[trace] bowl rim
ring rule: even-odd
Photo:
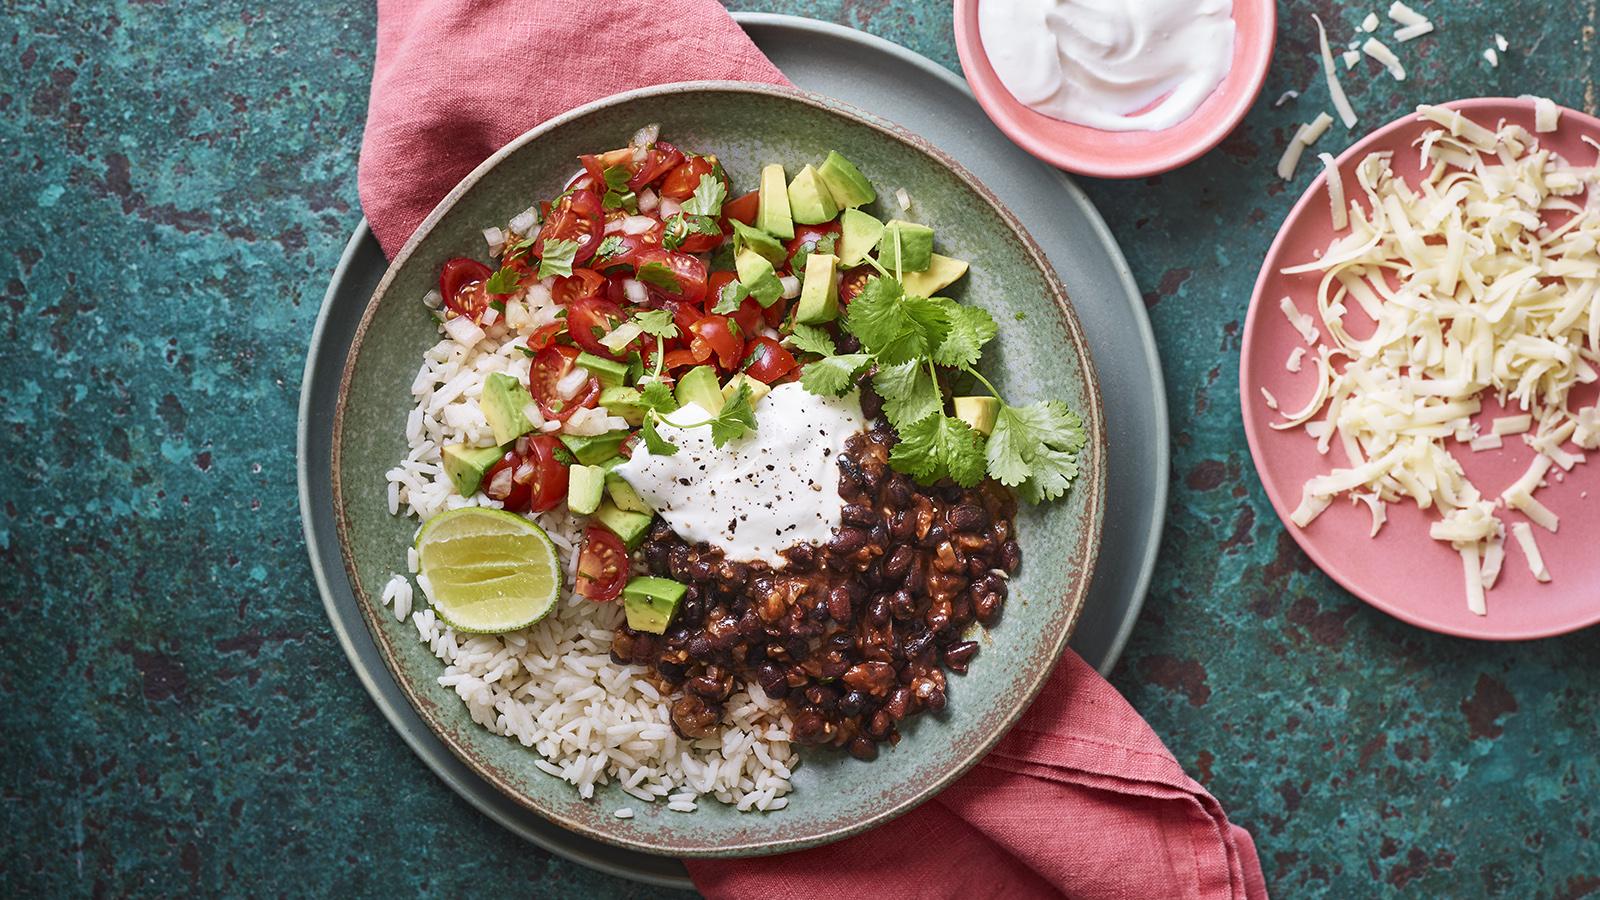
[[[1253,467],[1271,506],[1286,531],[1317,568],[1352,595],[1372,607],[1410,625],[1446,636],[1483,641],[1530,641],[1568,634],[1600,623],[1600,605],[1585,619],[1550,627],[1521,630],[1470,629],[1435,620],[1400,603],[1365,589],[1345,573],[1335,553],[1325,552],[1310,534],[1290,521],[1293,508],[1271,488],[1262,474],[1264,457],[1263,430],[1252,415],[1251,398],[1260,396],[1252,387],[1262,382],[1252,362],[1252,346],[1258,338],[1257,321],[1268,312],[1264,295],[1288,243],[1292,223],[1297,222],[1313,202],[1325,208],[1326,168],[1318,172],[1282,221],[1261,264],[1246,312],[1240,348],[1239,387],[1240,411]],[[1377,127],[1335,157],[1335,168],[1345,169],[1350,162],[1388,140],[1394,133],[1420,123],[1415,109]],[[1503,110],[1509,107],[1532,113],[1534,99],[1491,97],[1462,98],[1433,105],[1466,113],[1481,110]],[[1600,135],[1600,118],[1557,104],[1563,120],[1569,115]]]
[[[408,700],[430,729],[466,766],[512,800],[563,827],[608,844],[650,853],[697,858],[761,856],[803,849],[842,839],[902,815],[929,799],[967,772],[1000,741],[1037,697],[1064,652],[1088,596],[1100,547],[1106,503],[1107,434],[1098,377],[1084,333],[1056,272],[1023,224],[970,172],[919,135],[835,99],[789,87],[748,82],[708,80],[655,85],[609,95],[547,120],[507,143],[472,170],[446,194],[396,253],[367,303],[348,350],[339,383],[330,457],[334,517],[341,556],[363,616],[386,663]],[[1089,491],[1085,513],[1087,520],[1076,549],[1084,563],[1061,597],[1066,619],[1049,648],[1047,664],[1032,673],[1021,695],[991,731],[977,735],[959,762],[905,797],[854,821],[777,840],[683,844],[657,841],[604,831],[560,814],[517,789],[442,724],[431,700],[423,697],[411,679],[400,677],[395,648],[381,621],[379,609],[361,581],[351,548],[349,518],[341,474],[344,424],[352,382],[366,334],[397,275],[430,232],[485,175],[518,150],[547,133],[600,110],[646,98],[679,96],[694,93],[755,94],[799,102],[862,125],[929,157],[986,202],[1007,225],[1035,267],[1042,273],[1084,379],[1087,409],[1078,410],[1090,438],[1080,456],[1080,478],[1073,489]]]
[[[1225,106],[1206,118],[1200,118],[1200,110],[1167,129],[1132,134],[1165,134],[1186,132],[1192,135],[1179,148],[1159,157],[1113,157],[1077,141],[1048,136],[1006,106],[1019,103],[999,80],[985,52],[976,25],[977,5],[987,0],[954,0],[954,40],[960,65],[981,108],[1004,134],[1032,155],[1063,170],[1087,176],[1115,179],[1132,179],[1162,174],[1185,166],[1216,147],[1239,125],[1256,101],[1265,84],[1276,43],[1277,11],[1274,0],[1234,0],[1236,18],[1241,5],[1250,8],[1263,24],[1264,38],[1256,44],[1235,49],[1235,64],[1242,60],[1248,67],[1247,84],[1225,96]],[[1089,135],[1124,134],[1063,122]]]

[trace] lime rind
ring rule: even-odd
[[[420,575],[427,577],[429,600],[437,616],[459,633],[497,634],[526,628],[539,622],[554,609],[559,599],[563,578],[558,552],[547,534],[535,523],[514,513],[479,507],[465,507],[438,514],[424,524],[416,537]]]

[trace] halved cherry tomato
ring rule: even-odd
[[[691,303],[699,303],[705,299],[707,291],[707,272],[705,264],[699,259],[689,254],[657,248],[649,248],[638,252],[635,256],[637,271],[641,273],[642,279],[654,290],[666,296],[677,297]],[[667,273],[654,272],[658,275],[671,275],[653,280],[645,270],[654,263],[666,267]]]
[[[691,328],[704,315],[697,306],[668,298],[661,303],[661,308],[671,312],[679,332],[679,338],[685,341],[689,340]]]
[[[797,367],[797,363],[792,354],[775,340],[766,336],[757,336],[749,344],[742,370],[752,378],[770,385]]]
[[[634,433],[627,436],[621,443],[618,448],[618,454],[626,459],[630,459],[634,451],[635,447],[640,440],[638,433]]]
[[[771,328],[778,329],[784,321],[790,309],[790,301],[780,300],[763,309],[762,313],[766,324]]]
[[[574,265],[584,262],[594,255],[602,236],[604,216],[599,195],[592,190],[578,189],[563,195],[551,206],[534,250],[542,259],[548,240],[575,240],[579,245],[573,259]]]
[[[482,283],[491,276],[492,270],[486,265],[474,259],[457,257],[447,260],[441,269],[439,283],[440,292],[446,305],[459,314],[476,321],[488,305],[489,300]]]
[[[565,421],[579,408],[591,408],[596,405],[601,389],[599,381],[591,375],[581,383],[575,393],[568,397],[561,396],[558,386],[576,367],[580,351],[574,347],[554,344],[539,352],[529,367],[528,388],[546,419]]]
[[[723,241],[726,235],[720,230],[709,234],[689,230],[687,217],[680,213],[666,219],[667,233],[677,237],[677,250],[684,253],[703,253],[716,249]]]
[[[817,250],[820,244],[825,252],[833,252],[833,243],[842,230],[838,220],[818,225],[796,225],[794,238],[789,241],[786,246],[787,265],[794,274],[804,274],[804,256]]]
[[[574,269],[571,276],[558,277],[552,290],[552,296],[557,304],[568,305],[579,298],[597,295],[606,280],[602,274],[591,269]]]
[[[664,141],[658,141],[647,150],[644,163],[631,177],[628,183],[629,190],[638,191],[659,179],[682,162],[684,158],[684,154],[671,144]]]
[[[633,158],[633,147],[625,147],[599,154],[583,154],[578,158],[595,185],[605,185],[604,171],[608,168],[619,166],[626,168],[631,178],[636,169]]]
[[[657,219],[650,229],[640,234],[631,234],[615,231],[601,240],[603,244],[615,238],[607,247],[606,253],[603,258],[597,255],[591,263],[592,267],[608,273],[623,268],[635,268],[639,254],[648,249],[661,246],[664,232],[664,225]]]
[[[846,270],[841,276],[839,291],[839,298],[842,304],[847,304],[861,292],[867,282],[876,273],[869,266],[859,266]]]
[[[715,357],[716,364],[725,371],[732,371],[743,359],[744,340],[733,331],[738,325],[729,326],[731,321],[728,317],[714,314],[703,317],[690,328],[693,335],[690,350],[699,362],[706,362]]]
[[[660,185],[659,192],[661,197],[675,200],[681,202],[691,197],[701,181],[702,176],[715,173],[716,167],[716,157],[711,155],[690,155],[684,161],[669,172]]]
[[[724,220],[724,230],[727,230],[726,220],[736,220],[746,225],[753,225],[759,209],[759,192],[753,191],[724,203],[722,210],[722,216]]]
[[[754,334],[763,324],[763,310],[756,299],[746,296],[737,309],[729,315],[737,323],[741,334]],[[723,288],[738,277],[732,272],[720,271],[711,273],[708,280],[707,307],[714,308],[719,301]]]
[[[598,297],[585,297],[575,301],[568,307],[567,324],[568,332],[579,347],[593,354],[616,360],[625,359],[625,354],[613,353],[600,339],[608,334],[627,319],[620,305]]]
[[[522,436],[485,474],[482,490],[486,496],[500,501],[507,510],[522,512],[542,512],[553,508],[567,494],[569,469],[557,459],[557,450],[562,445],[553,435]]]
[[[628,578],[629,562],[625,547],[620,538],[604,527],[593,525],[585,531],[584,544],[580,552],[575,590],[579,595],[596,602],[610,601],[620,594]]]
[[[540,351],[552,345],[556,339],[564,330],[566,326],[565,322],[559,321],[542,326],[537,329],[528,337],[526,342],[529,349],[535,351]]]
[[[694,365],[700,362],[690,349],[674,349],[668,351],[664,357],[663,371],[670,371],[681,367]]]

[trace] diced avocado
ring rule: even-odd
[[[774,163],[763,167],[758,198],[757,227],[771,235],[788,240],[794,237],[793,221],[791,217],[786,176],[781,164]]]
[[[619,475],[612,473],[607,473],[605,480],[606,492],[613,504],[624,511],[648,514],[653,514],[654,510],[642,499],[631,485]]]
[[[737,251],[735,258],[735,265],[740,281],[761,306],[769,307],[781,297],[783,289],[772,263],[751,248]]]
[[[630,432],[622,429],[599,435],[580,435],[562,434],[558,437],[581,465],[596,465],[617,454],[618,449]]]
[[[827,186],[839,207],[852,208],[873,202],[876,198],[875,190],[855,165],[836,151],[830,151],[826,159],[817,169],[818,176]]]
[[[622,592],[623,603],[629,627],[636,631],[658,634],[664,634],[676,613],[680,602],[686,594],[687,586],[671,579],[653,576],[638,576],[629,580]]]
[[[524,411],[533,403],[532,396],[521,382],[512,376],[499,372],[488,375],[479,401],[481,410],[494,433],[496,443],[503,445],[532,430],[535,426]]]
[[[745,225],[737,220],[729,220],[734,229],[733,241],[735,252],[747,248],[754,251],[774,265],[782,263],[788,255],[783,243],[760,229]]]
[[[931,297],[960,278],[968,270],[968,262],[931,253],[930,261],[925,271],[903,273],[902,284],[907,294],[915,296]]]
[[[605,470],[598,466],[580,464],[570,467],[568,483],[567,504],[570,511],[576,514],[587,515],[595,513],[603,499],[606,474]]]
[[[680,377],[675,389],[675,396],[680,406],[695,403],[712,415],[721,411],[724,405],[724,400],[715,369],[706,365],[693,368]]]
[[[623,510],[608,500],[602,500],[594,514],[594,518],[615,534],[631,552],[642,542],[650,527],[654,515]]]
[[[837,244],[837,249],[840,260],[844,267],[852,267],[862,264],[873,249],[877,246],[885,228],[884,224],[876,218],[857,209],[846,209],[841,216],[841,235]]]
[[[813,253],[807,256],[802,290],[796,310],[795,321],[801,324],[819,325],[836,319],[838,312],[838,257],[831,254]]]
[[[991,396],[963,396],[954,398],[953,405],[956,417],[966,423],[974,430],[986,436],[992,432],[1000,407],[1000,400]]]
[[[646,409],[642,403],[640,391],[632,387],[614,386],[604,388],[598,398],[598,404],[606,409],[611,414],[621,417],[631,425],[638,426],[642,424]]]
[[[625,384],[628,372],[627,363],[606,359],[587,352],[581,352],[576,360],[577,364],[586,369],[600,382],[603,387],[616,387]]]
[[[793,221],[802,224],[819,224],[830,221],[838,215],[838,206],[825,183],[818,177],[817,170],[809,164],[802,168],[788,186],[788,198]]]
[[[740,371],[721,390],[724,401],[731,400],[741,384],[749,385],[749,401],[752,406],[756,404],[770,392],[770,386],[750,376],[746,373]]]
[[[896,258],[900,261],[898,267],[902,273],[925,271],[931,262],[933,230],[927,226],[896,219],[888,222],[879,242],[878,261],[890,272],[896,271]]]
[[[609,478],[616,468],[629,460],[619,454],[608,458],[596,464],[606,471]]]
[[[453,444],[442,447],[443,468],[458,493],[464,497],[470,497],[476,492],[487,470],[505,455],[501,447],[473,448],[463,444]]]

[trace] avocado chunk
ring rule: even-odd
[[[674,393],[680,406],[694,403],[713,415],[720,412],[724,405],[724,400],[715,370],[712,366],[704,365],[693,368],[680,377]]]
[[[567,503],[569,510],[576,514],[587,515],[595,513],[603,498],[606,474],[606,470],[598,466],[579,464],[570,467],[569,472]]]
[[[604,387],[616,387],[624,384],[629,371],[626,363],[606,359],[585,351],[580,353],[576,360],[577,365],[589,371],[600,383]]]
[[[876,198],[875,190],[855,165],[836,151],[830,151],[826,159],[817,169],[818,176],[828,188],[837,204],[844,208],[854,208],[873,202]]]
[[[503,445],[532,430],[535,426],[524,410],[533,405],[533,398],[524,385],[512,376],[497,372],[489,375],[486,380],[479,400],[480,408],[492,430],[497,444]]]
[[[733,242],[735,252],[748,248],[754,251],[775,266],[782,263],[787,255],[784,245],[767,233],[736,220],[729,220],[734,229]]]
[[[768,394],[771,390],[770,386],[750,376],[746,373],[740,372],[735,375],[722,389],[721,393],[725,401],[730,401],[737,391],[741,384],[749,386],[749,401],[752,407]]]
[[[956,417],[966,423],[974,430],[986,436],[992,432],[1001,404],[997,398],[990,396],[963,396],[954,398],[953,405]]]
[[[783,289],[772,263],[752,249],[742,249],[735,254],[735,267],[741,282],[762,307],[769,307],[781,297]]]
[[[826,184],[822,182],[813,166],[806,164],[788,185],[788,196],[791,214],[794,222],[802,224],[819,224],[830,221],[838,215],[838,207]]]
[[[612,473],[607,473],[605,480],[606,492],[612,503],[621,510],[646,514],[653,514],[654,510],[640,497],[635,489],[624,479],[619,475]]]
[[[843,266],[848,268],[863,264],[871,252],[878,244],[885,228],[884,223],[869,214],[856,209],[846,209],[841,216],[841,235],[837,244],[838,255]]]
[[[643,540],[649,530],[654,515],[623,510],[608,500],[602,500],[594,514],[595,519],[615,534],[630,551],[636,548]]]
[[[642,424],[646,409],[642,402],[640,391],[632,387],[614,386],[603,388],[598,398],[598,404],[606,409],[611,414],[621,417],[631,425],[638,426]]]
[[[792,239],[794,234],[785,173],[781,164],[774,163],[763,167],[758,197],[757,227],[771,235],[785,239]]]
[[[444,446],[441,452],[444,470],[458,493],[464,497],[470,497],[476,492],[489,468],[502,458],[504,452],[501,447],[473,448],[461,443]]]
[[[580,435],[562,434],[558,437],[580,464],[589,465],[599,464],[617,454],[619,447],[631,432],[624,430],[617,430],[598,435]]]
[[[803,324],[819,325],[835,319],[838,313],[838,270],[839,258],[831,254],[813,253],[807,256],[802,290],[796,310],[795,322]]]
[[[628,626],[636,631],[657,634],[664,634],[676,613],[680,602],[686,594],[686,585],[671,579],[653,576],[639,576],[630,579],[623,589],[622,595]]]
[[[892,272],[898,268],[903,273],[924,271],[930,266],[933,230],[927,226],[896,219],[888,222],[879,242],[878,258],[883,267]]]
[[[959,279],[968,270],[968,262],[931,253],[929,264],[923,272],[905,272],[901,280],[903,288],[908,295],[930,297]]]

